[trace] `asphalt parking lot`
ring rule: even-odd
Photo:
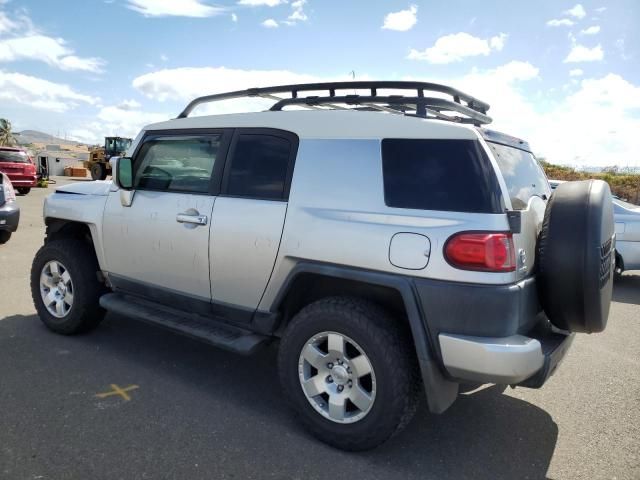
[[[443,416],[429,415],[424,404],[406,431],[374,451],[356,454],[341,452],[317,442],[302,430],[287,408],[276,378],[275,346],[252,357],[241,357],[111,314],[94,333],[68,338],[48,332],[35,314],[29,291],[30,262],[43,240],[42,202],[55,186],[17,198],[23,212],[19,230],[0,252],[0,478],[13,479],[316,479],[450,479],[471,478],[640,479],[640,272],[628,272],[617,282],[607,330],[600,335],[579,335],[561,368],[542,390],[513,389],[488,386],[465,393]]]

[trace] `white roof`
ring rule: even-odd
[[[438,120],[426,119],[391,113],[348,110],[291,110],[190,117],[166,121],[149,125],[144,130],[207,128],[233,128],[240,127],[281,129],[296,133],[301,139],[325,138],[338,139],[423,138],[458,139],[477,139],[478,135],[472,126]]]

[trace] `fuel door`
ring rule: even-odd
[[[419,270],[423,269],[427,266],[429,259],[431,246],[429,238],[423,235],[414,233],[402,232],[394,234],[391,239],[389,251],[389,260],[391,264],[399,268],[411,270]]]

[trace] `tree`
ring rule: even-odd
[[[4,118],[0,118],[0,146],[11,146],[16,144],[17,142],[14,135],[12,131],[12,126],[10,121]]]

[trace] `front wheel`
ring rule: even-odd
[[[384,310],[372,303],[355,298],[335,297],[321,300],[307,306],[294,317],[284,334],[280,346],[278,363],[281,382],[287,398],[303,423],[311,433],[326,443],[342,449],[356,451],[374,448],[401,430],[409,421],[415,412],[419,398],[420,384],[412,340],[402,319],[394,319]]]
[[[17,190],[21,195],[27,195],[31,190],[31,188],[29,187],[18,187]]]
[[[99,282],[97,274],[99,267],[94,253],[85,242],[74,239],[65,238],[47,242],[37,253],[32,263],[31,278],[31,288],[34,305],[41,320],[49,329],[57,333],[69,335],[91,330],[103,320],[104,311],[99,305],[99,298],[105,291],[104,285]]]
[[[93,180],[102,180],[106,179],[107,173],[106,166],[100,163],[95,163],[91,166],[90,171],[92,179]]]

